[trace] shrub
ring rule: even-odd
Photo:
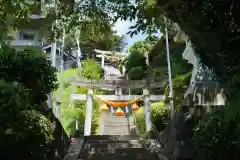
[[[143,79],[146,75],[146,73],[144,69],[140,66],[138,67],[134,67],[130,69],[128,73],[129,79],[134,80],[139,80]]]
[[[5,134],[1,134],[1,150],[2,156],[8,159],[21,159],[32,160],[30,159],[42,160],[50,149],[50,145],[53,139],[53,126],[51,122],[43,115],[39,112],[34,110],[24,110],[19,113],[12,121],[12,122],[8,124],[10,126],[5,130]]]
[[[49,145],[53,139],[53,127],[50,121],[43,115],[40,112],[33,110],[36,107],[31,105],[29,97],[29,90],[20,85],[16,83],[7,83],[2,80],[0,82],[0,98],[0,123],[0,147],[1,151],[3,157],[7,159],[24,159],[28,160],[32,159],[41,160],[47,152]]]
[[[16,82],[20,83],[30,90],[31,94],[28,96],[31,96],[31,100],[33,104],[40,104],[46,100],[47,100],[47,96],[50,92],[56,88],[56,79],[55,68],[51,67],[51,62],[40,52],[31,50],[17,51],[11,48],[5,46],[0,48],[0,77],[7,82],[12,82],[16,81]]]
[[[176,110],[178,110],[179,107],[184,97],[184,95],[186,91],[186,90],[189,86],[190,81],[192,73],[190,72],[182,75],[180,75],[178,76],[172,80],[172,85],[174,100],[174,105]],[[166,95],[165,103],[168,104],[169,104],[169,97],[168,99],[169,93],[169,87],[168,85],[165,89],[165,97]]]
[[[235,103],[228,106],[223,106],[215,109],[210,113],[202,119],[195,129],[193,140],[197,159],[202,160],[202,159],[209,160],[215,159],[220,160],[230,159],[235,160],[239,159],[240,143],[239,138],[240,140],[240,129],[239,125],[240,117],[239,101]]]
[[[102,78],[103,74],[103,70],[100,65],[98,65],[95,61],[91,60],[86,60],[81,71],[78,70],[80,69],[69,69],[63,72],[63,77],[62,81],[63,83],[63,87],[61,95],[62,100],[61,109],[61,116],[60,120],[65,130],[68,135],[75,133],[76,129],[76,120],[78,120],[78,125],[79,129],[84,129],[79,127],[85,126],[84,125],[85,121],[85,117],[86,101],[75,101],[73,102],[69,99],[71,98],[71,94],[87,94],[88,90],[87,88],[74,85],[69,82],[70,78],[75,78],[82,77],[86,79],[98,79]],[[92,130],[92,134],[96,134],[98,127],[99,109],[98,105],[99,106],[97,102],[93,102],[93,111]],[[101,90],[96,88],[94,90],[94,94],[101,94]],[[59,94],[57,89],[55,92],[55,99],[58,94]]]
[[[167,123],[168,118],[168,114],[169,110],[167,105],[166,107],[164,104],[164,102],[160,101],[162,102],[152,103],[150,106],[150,110],[152,122],[154,126],[159,132],[163,130],[165,127]],[[145,126],[145,116],[144,107],[142,107],[137,111],[136,112],[136,118],[139,131],[142,134],[144,134],[146,129]]]

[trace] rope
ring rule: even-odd
[[[131,105],[135,103],[144,97],[145,95],[140,96],[134,100],[129,101],[125,102],[119,102],[109,101],[102,99],[99,97],[95,95],[93,95],[97,100],[110,106],[115,107],[125,107],[129,105]]]

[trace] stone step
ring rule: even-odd
[[[112,121],[110,122],[115,121],[129,121],[129,119],[124,117],[120,118],[114,117],[106,117],[102,119],[105,121]]]
[[[104,133],[111,132],[110,136],[111,135],[122,135],[120,134],[113,134],[114,132],[119,133],[127,133],[130,131],[127,129],[104,129]],[[106,133],[105,135],[107,135]]]
[[[111,132],[110,136],[111,135],[122,135],[120,134],[119,133],[123,133],[127,132],[129,135],[128,131],[129,133],[129,129],[128,128],[116,129],[112,129],[108,128],[106,129],[105,127],[104,131],[105,133],[110,132]],[[115,132],[116,132],[119,134],[112,134]],[[107,135],[106,133],[105,135]]]
[[[85,136],[84,138],[85,142],[90,141],[95,141],[108,140],[117,141],[126,140],[124,141],[129,140],[139,140],[140,136],[136,135],[93,135],[89,136]]]
[[[86,153],[88,154],[82,155],[81,154],[80,159],[88,160],[92,159],[90,160],[124,160],[122,159],[127,160],[147,160],[145,159],[154,160],[159,160],[157,156],[155,154],[147,153],[106,153],[92,154]]]
[[[127,121],[128,118],[127,117],[123,117],[111,116],[107,116],[102,119],[117,119],[121,120],[126,119]]]
[[[88,154],[89,152],[98,154],[99,153],[126,153],[133,154],[142,153],[149,152],[144,148],[91,148],[86,151],[86,149],[84,152],[84,150],[79,154]]]
[[[105,129],[104,127],[104,132],[111,131],[115,131],[120,132],[118,131],[122,132],[120,131],[125,132],[129,132],[129,128],[128,127],[124,128],[123,127],[121,128],[114,128],[106,127]],[[117,133],[116,135],[118,135]]]
[[[127,121],[107,121],[102,124],[107,125],[116,125],[114,126],[121,125],[127,125],[130,123]]]
[[[146,146],[147,145],[146,141],[130,141],[127,143],[106,143],[108,142],[104,143],[90,143],[86,142],[83,147],[83,149],[96,148],[141,148]]]
[[[119,126],[118,127],[116,126],[104,126],[104,129],[111,129],[120,130],[125,129],[129,129],[129,126],[127,125],[123,125]]]
[[[115,134],[122,135],[128,135],[130,133],[128,132],[124,132],[118,131],[120,132],[113,131],[115,132],[108,131],[110,132],[104,132],[103,135],[117,135]]]
[[[116,140],[118,141],[114,140],[91,140],[85,141],[85,144],[83,145],[88,144],[100,144],[98,143],[103,144],[107,144],[120,143],[135,144],[137,143],[142,144],[147,144],[148,142],[147,140],[141,139],[142,140],[138,139],[136,141],[136,139],[134,140]]]

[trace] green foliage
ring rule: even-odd
[[[2,151],[2,156],[8,159],[15,159],[21,157],[24,159],[29,159],[29,160],[33,158],[41,160],[45,155],[49,149],[48,146],[53,139],[53,127],[50,121],[43,115],[33,109],[37,106],[30,104],[30,94],[29,90],[20,85],[16,83],[7,83],[2,80],[0,82],[0,97],[2,97],[0,100],[0,123],[1,121],[0,130],[0,147]]]
[[[81,21],[81,24],[77,25],[67,36],[65,45],[66,51],[70,51],[75,48],[77,48],[77,38],[79,41],[82,53],[86,54],[89,58],[94,58],[96,54],[93,50],[94,49],[106,50],[115,51],[120,51],[124,48],[123,47],[125,44],[123,40],[123,37],[119,36],[113,31],[109,22],[99,23],[92,20],[87,20],[89,21]]]
[[[131,53],[128,57],[125,63],[126,73],[128,73],[129,72],[131,68],[136,67],[142,67],[142,69],[146,69],[147,67],[146,63],[146,59],[144,55],[137,53]]]
[[[94,61],[94,60],[89,59],[85,61],[84,60],[83,66],[83,70],[81,72],[81,76],[87,79],[93,79],[97,80],[101,79],[104,73],[104,71],[101,66]]]
[[[84,87],[80,87],[73,84],[69,83],[70,78],[76,78],[97,79],[101,79],[101,78],[103,74],[103,70],[100,65],[99,65],[93,60],[86,60],[83,64],[83,68],[82,70],[76,69],[69,69],[64,71],[63,74],[63,87],[61,95],[62,100],[61,109],[61,120],[60,120],[65,130],[68,135],[71,134],[75,133],[76,129],[76,119],[78,122],[78,126],[81,130],[85,122],[86,101],[76,101],[74,102],[70,101],[71,94],[87,94],[88,90],[88,89]],[[93,134],[97,134],[98,123],[99,113],[99,105],[96,101],[93,104],[93,113],[92,128],[92,132]],[[94,89],[94,94],[101,94],[101,90],[97,88]],[[59,94],[57,89],[55,92],[56,97]]]
[[[1,24],[0,29],[0,44],[6,44],[7,36],[7,31],[11,28],[16,28],[19,26],[19,22],[24,19],[25,19],[25,22],[28,18],[28,14],[30,6],[29,1],[25,0],[17,0],[15,1],[1,1],[0,4],[1,8],[0,13]],[[12,21],[9,21],[9,17],[13,18],[12,19]]]
[[[151,118],[154,126],[156,127],[159,132],[163,131],[167,123],[168,119],[168,117],[169,107],[164,104],[164,102],[155,102],[157,103],[152,103],[150,107]],[[136,112],[136,117],[138,128],[140,133],[143,134],[145,133],[145,116],[144,107],[142,107],[137,111]]]
[[[50,144],[53,139],[53,126],[51,122],[44,116],[40,113],[34,110],[27,110],[19,112],[17,116],[12,119],[11,123],[8,123],[9,127],[5,128],[5,133],[1,133],[1,144],[2,156],[8,159],[15,159],[22,158],[28,160],[34,159],[39,160],[43,160],[46,154],[49,150]]]
[[[135,42],[129,49],[129,52],[132,53],[146,54],[147,52],[147,54],[151,51],[158,41],[160,39],[157,37],[148,37],[147,39]]]
[[[238,91],[239,82],[233,81],[232,77],[236,75],[239,70],[238,62],[240,58],[238,51],[239,46],[238,45],[240,41],[238,34],[239,34],[240,23],[239,18],[239,1],[228,1],[224,0],[214,1],[184,1],[182,0],[177,3],[170,1],[159,1],[162,8],[167,14],[169,18],[176,22],[186,34],[187,34],[191,41],[197,54],[200,56],[202,63],[215,72],[224,87],[225,91],[229,94],[228,98],[233,98]]]
[[[21,86],[13,83],[6,83],[5,81],[1,80],[0,81],[0,88],[1,92],[0,93],[0,97],[2,97],[0,100],[1,107],[0,108],[0,114],[1,114],[0,118],[1,123],[1,127],[5,128],[19,112],[25,109],[28,109],[32,107],[34,107],[29,104],[30,99],[29,98],[29,91]],[[1,130],[1,133],[3,133],[3,130]]]
[[[113,4],[111,7],[114,12],[116,12],[116,19],[119,18],[125,20],[135,20],[136,18],[136,24],[130,27],[131,31],[129,32],[131,36],[140,32],[143,32],[149,34],[157,33],[159,31],[164,32],[165,24],[165,20],[164,18],[165,14],[162,10],[162,9],[157,6],[157,0],[138,0],[133,3],[132,1],[120,0],[110,0]],[[175,27],[173,23],[169,19],[167,22],[169,27],[173,28],[173,31]],[[172,32],[172,30],[169,31]]]
[[[146,70],[145,72],[143,68],[139,66],[140,67],[135,67],[131,68],[129,72],[128,71],[128,75],[129,79],[134,80],[140,80],[144,77],[146,76]]]
[[[187,73],[183,75],[180,75],[173,79],[172,82],[173,95],[174,99],[174,103],[175,109],[179,110],[178,109],[178,108],[181,104],[182,101],[184,97],[184,92],[185,94],[186,90],[189,86],[190,80],[192,73],[190,72]],[[167,98],[165,99],[165,103],[168,104],[169,102],[169,97],[168,99],[169,93],[169,87],[168,85],[165,89],[165,95]]]
[[[225,106],[221,106],[215,109],[201,120],[197,127],[195,129],[193,140],[197,158],[200,159],[212,160],[213,159],[221,160],[226,159],[231,159],[235,160],[239,159],[240,143],[239,142],[240,135],[239,122],[240,119],[239,100],[232,104]]]
[[[15,81],[22,84],[31,91],[31,99],[33,104],[41,104],[47,99],[47,95],[56,87],[56,80],[55,69],[51,65],[50,61],[46,60],[46,58],[40,53],[35,51],[29,50],[21,51],[17,51],[6,46],[0,48],[0,77],[7,82],[11,82]]]

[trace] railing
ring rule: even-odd
[[[37,47],[41,47],[41,43],[39,41],[29,40],[13,40],[12,42],[11,40],[11,45],[14,46],[26,46]]]

